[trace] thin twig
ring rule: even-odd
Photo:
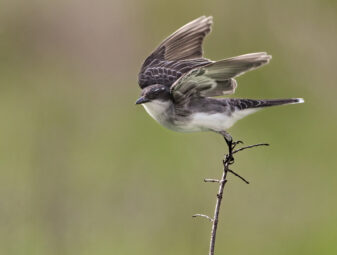
[[[204,179],[204,182],[212,182],[215,183],[213,182],[218,183],[222,180],[214,179],[210,179],[206,178],[208,179]]]
[[[226,170],[242,180],[243,181],[247,184],[249,184],[249,181],[248,181],[243,177],[238,174],[232,170],[230,169]]]
[[[206,215],[202,214],[196,214],[191,217],[203,217],[207,219],[211,222],[213,222],[213,219],[210,217]]]
[[[243,147],[239,149],[233,151],[232,154],[234,154],[241,151],[251,148],[261,146],[269,146],[269,144],[265,143],[259,143],[261,144],[256,144],[248,146]]]

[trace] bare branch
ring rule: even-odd
[[[238,174],[232,170],[228,169],[227,171],[231,173],[242,180],[243,181],[247,184],[249,184],[249,181],[248,181],[243,177]]]
[[[206,215],[202,214],[196,214],[191,217],[203,217],[207,219],[211,222],[213,222],[213,219],[210,217]]]
[[[229,163],[232,158],[230,157],[226,157],[226,158],[223,162],[224,167],[223,172],[218,191],[217,196],[216,204],[214,212],[213,223],[211,233],[210,244],[209,255],[214,255],[215,244],[217,229],[218,225],[218,221],[221,203],[223,195],[223,191],[226,183],[227,183],[227,179],[226,179],[228,171]]]
[[[232,154],[234,154],[241,151],[251,148],[261,146],[269,146],[269,144],[265,143],[262,143],[258,144],[253,144],[255,145],[246,146],[236,150],[234,150]]]
[[[213,218],[206,215],[200,214],[196,214],[191,217],[203,217],[207,219],[212,222],[212,227],[211,234],[209,251],[209,255],[214,255],[215,243],[219,217],[221,203],[222,201],[224,188],[227,182],[227,174],[228,172],[239,178],[246,183],[249,184],[247,180],[229,168],[230,165],[234,163],[233,154],[237,153],[246,149],[252,148],[260,146],[268,146],[269,144],[264,143],[247,146],[241,148],[236,150],[233,150],[236,145],[243,142],[235,142],[229,146],[229,153],[225,155],[225,159],[223,161],[223,171],[221,179],[204,179],[204,182],[208,182],[219,183],[219,187],[217,195],[216,203],[214,211],[214,215]]]
[[[215,179],[204,179],[204,182],[210,182],[217,183],[221,182],[221,180]]]

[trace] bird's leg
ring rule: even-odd
[[[233,139],[229,133],[225,131],[220,131],[222,132],[219,132],[224,138],[226,142],[228,147],[228,151],[229,151],[227,156],[228,158],[229,164],[233,164],[234,162],[233,151],[236,146],[243,143],[242,141],[235,141],[234,143]]]

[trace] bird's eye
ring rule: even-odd
[[[153,95],[151,96],[155,96],[159,95],[160,89],[157,89],[153,90],[151,94]]]

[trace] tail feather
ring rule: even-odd
[[[230,99],[230,101],[231,105],[232,105],[240,110],[256,108],[259,108],[273,106],[289,104],[305,103],[303,98],[292,98],[290,99],[275,99],[263,100],[243,99]]]

